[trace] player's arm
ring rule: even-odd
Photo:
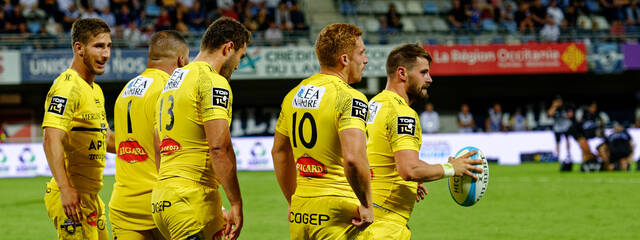
[[[449,163],[443,164],[429,164],[420,160],[418,152],[414,150],[400,150],[393,153],[396,163],[396,167],[400,176],[406,181],[427,182],[441,179],[446,177],[467,175],[477,180],[478,178],[471,172],[482,172],[481,168],[473,166],[472,164],[482,164],[482,160],[478,159],[470,159],[468,158],[477,152],[475,150],[455,159],[449,157]]]
[[[43,145],[48,164],[52,174],[59,188],[62,206],[66,216],[76,223],[80,223],[82,217],[81,210],[82,203],[79,195],[76,189],[70,184],[65,167],[63,141],[66,136],[66,132],[60,129],[49,127],[45,127],[43,131],[44,137]]]
[[[363,130],[355,128],[350,128],[339,131],[339,136],[342,152],[345,175],[354,192],[361,204],[358,209],[359,213],[358,219],[352,221],[355,226],[367,226],[373,222],[371,189],[370,186],[370,173],[368,159],[366,155],[366,140],[365,133]]]
[[[204,122],[204,126],[206,137],[208,142],[211,164],[216,175],[222,186],[231,205],[231,214],[232,218],[224,232],[232,239],[236,239],[239,235],[243,222],[242,201],[241,194],[237,177],[235,155],[231,141],[228,122],[226,119],[215,119]],[[232,225],[236,225],[234,229],[230,229]]]
[[[106,141],[107,151],[108,152],[112,153],[116,153],[115,140],[115,136],[114,132],[109,129],[107,129]]]
[[[289,205],[291,204],[291,197],[295,192],[297,186],[296,179],[296,170],[294,158],[289,137],[277,131],[275,132],[274,139],[274,143],[272,151],[273,162],[277,180],[284,195]]]

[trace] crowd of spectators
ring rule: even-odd
[[[299,3],[294,0],[0,0],[0,36],[6,40],[43,39],[62,39],[67,38],[71,25],[76,19],[87,18],[101,18],[112,27],[112,38],[124,40],[133,47],[146,43],[154,32],[167,29],[173,29],[183,33],[186,37],[202,34],[208,24],[221,16],[231,17],[243,23],[250,30],[254,32],[255,42],[259,44],[280,45],[284,43],[283,38],[287,34],[291,35],[308,29],[304,14],[300,9]],[[49,47],[35,44],[36,49]]]
[[[517,0],[453,0],[453,6],[447,17],[451,27],[455,31],[469,31],[473,32],[486,31],[494,31],[498,29],[503,29],[511,33],[532,34],[539,34],[542,39],[548,41],[557,41],[561,34],[568,33],[596,31],[608,33],[614,35],[622,35],[626,33],[637,33],[640,29],[640,10],[638,6],[639,0]]]

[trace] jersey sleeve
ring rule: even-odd
[[[281,110],[278,117],[276,125],[276,131],[286,136],[289,136],[289,131],[287,127],[290,126],[287,116],[289,111],[287,111],[291,108],[291,104],[286,104],[291,102],[288,94],[284,99],[281,105]]]
[[[60,129],[66,132],[69,132],[72,126],[72,121],[80,95],[78,88],[74,85],[70,75],[66,74],[58,77],[48,93],[45,102],[45,112],[42,125],[42,128],[49,127]]]
[[[201,78],[198,82],[198,92],[200,100],[200,104],[199,108],[201,109],[202,117],[202,121],[204,122],[217,119],[227,119],[230,125],[231,121],[232,92],[228,83],[224,78],[216,76],[212,81],[210,78]],[[201,74],[201,76],[206,76],[205,74]]]
[[[336,103],[339,116],[338,125],[338,131],[341,131],[345,129],[356,128],[361,130],[366,131],[366,126],[365,122],[367,118],[368,108],[368,102],[365,96],[361,93],[353,89],[349,89],[346,93],[341,96],[339,95]]]
[[[386,116],[386,128],[390,137],[392,151],[395,152],[402,150],[410,150],[419,151],[421,140],[421,132],[418,118],[416,114],[409,111],[402,111],[402,109],[395,109],[390,111],[388,116]]]

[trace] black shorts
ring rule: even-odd
[[[610,162],[615,163],[613,162],[617,162],[621,159],[626,157],[630,155],[631,153],[630,149],[619,149],[621,150],[615,149],[610,149]]]
[[[556,143],[559,143],[561,139],[562,135],[564,135],[566,139],[569,135],[570,136],[568,132],[554,132]]]

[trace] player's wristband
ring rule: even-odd
[[[455,175],[455,171],[453,165],[450,163],[444,163],[446,164],[441,164],[442,168],[443,166],[444,173],[444,177],[450,177]]]

